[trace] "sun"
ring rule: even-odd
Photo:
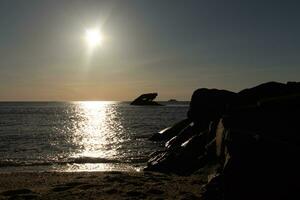
[[[95,28],[93,29],[87,29],[85,32],[85,39],[87,43],[90,47],[95,47],[101,45],[103,38],[103,37],[99,29]]]

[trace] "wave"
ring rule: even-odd
[[[25,166],[23,167],[30,166],[44,166],[57,165],[78,164],[101,164],[105,163],[118,164],[133,164],[144,163],[148,160],[146,158],[126,159],[109,159],[105,158],[85,157],[79,157],[77,158],[70,158],[66,160],[45,161],[30,161],[10,160],[4,160],[0,161],[0,167],[20,167]]]

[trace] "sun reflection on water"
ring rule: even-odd
[[[74,134],[73,142],[80,147],[78,152],[77,152],[72,156],[76,158],[80,157],[84,157],[105,158],[110,159],[117,155],[117,145],[121,139],[117,137],[118,133],[111,127],[114,126],[122,126],[116,121],[115,112],[112,106],[112,102],[98,101],[89,101],[87,102],[77,102],[77,113],[80,120],[77,123],[77,127]],[[121,130],[121,127],[120,127],[116,130]]]
[[[77,161],[59,169],[61,171],[136,171],[140,169],[123,163],[122,154],[118,149],[122,148],[122,143],[127,140],[123,133],[124,129],[121,122],[121,118],[118,114],[115,103],[107,101],[87,101],[83,102],[75,102],[76,106],[75,105],[76,120],[73,121],[73,136],[71,142],[77,146],[76,150],[69,156]]]

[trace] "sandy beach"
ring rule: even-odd
[[[143,172],[38,172],[13,172],[11,173],[0,173],[0,199],[201,199],[201,192],[203,192],[203,186],[207,179],[201,173],[185,177],[183,176],[169,175],[157,173]]]

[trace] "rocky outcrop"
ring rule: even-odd
[[[190,125],[183,130],[184,136],[185,137],[173,138],[166,144],[166,150],[157,152],[152,155],[148,162],[147,167],[143,170],[150,171],[155,171],[167,173],[175,173],[181,175],[188,175],[194,172],[205,165],[208,161],[209,155],[207,139],[209,134],[211,130],[199,131],[198,128],[193,125]]]
[[[146,170],[166,172],[171,172],[183,175],[191,173],[198,169],[201,165],[205,164],[211,149],[209,144],[213,143],[215,136],[216,120],[218,120],[225,111],[229,103],[235,101],[237,94],[226,90],[208,89],[199,89],[193,93],[188,114],[188,123],[179,123],[170,129],[172,134],[167,134],[174,136],[166,144],[166,150],[153,155],[149,161]]]
[[[159,94],[155,93],[146,93],[148,94],[143,94],[141,95],[133,101],[132,100],[131,105],[162,105],[158,103],[154,101],[153,101],[157,96]]]
[[[225,111],[229,106],[229,104],[231,104],[235,103],[238,96],[236,93],[225,90],[211,89],[202,88],[195,91],[192,96],[188,113],[188,118],[189,118],[194,122],[198,124],[202,124],[206,127],[210,121],[220,118],[220,117]]]
[[[287,96],[295,94],[300,94],[300,82],[288,82],[287,84],[275,82],[268,82],[259,85],[255,87],[246,89],[243,90],[238,93],[241,98],[241,99],[245,105],[245,103],[252,104],[250,103],[255,103],[260,100],[271,98],[277,98],[281,96]]]
[[[183,129],[187,127],[191,122],[191,120],[189,119],[185,119],[177,123],[170,127],[166,128],[162,130],[157,133],[153,134],[150,138],[150,140],[155,141],[165,141],[169,140],[180,133]]]
[[[188,113],[188,118],[192,123],[177,132],[173,138],[166,142],[166,149],[153,154],[148,163],[146,170],[156,171],[188,175],[209,164],[213,164],[217,170],[212,173],[216,178],[207,184],[208,199],[229,199],[290,199],[293,195],[297,195],[300,188],[298,181],[300,177],[300,165],[298,161],[300,149],[299,119],[300,107],[300,83],[294,82],[283,83],[269,82],[237,93],[221,90],[198,89],[194,92]],[[217,190],[219,194],[215,194]]]
[[[175,136],[180,135],[177,139],[183,140],[180,138],[189,137],[185,136],[187,131],[182,131],[188,127],[190,123],[193,123],[196,128],[199,132],[203,130],[207,129],[211,121],[215,120],[220,118],[220,117],[225,111],[229,106],[229,104],[235,102],[238,97],[236,93],[224,90],[213,89],[209,89],[203,88],[204,89],[199,89],[194,92],[191,99],[189,110],[187,114],[187,119],[178,122],[171,127],[166,128],[151,136],[150,140],[157,141],[162,141],[172,139],[174,142]]]
[[[298,122],[300,110],[300,96],[296,95],[270,99],[263,102],[254,107],[239,108],[229,113],[223,120],[224,129],[223,134],[224,149],[223,154],[225,158],[220,164],[222,171],[222,183],[225,199],[289,199],[289,195],[295,195],[299,189],[298,182],[300,177],[299,164],[297,157],[300,151],[300,139]],[[250,195],[245,197],[245,193]]]

